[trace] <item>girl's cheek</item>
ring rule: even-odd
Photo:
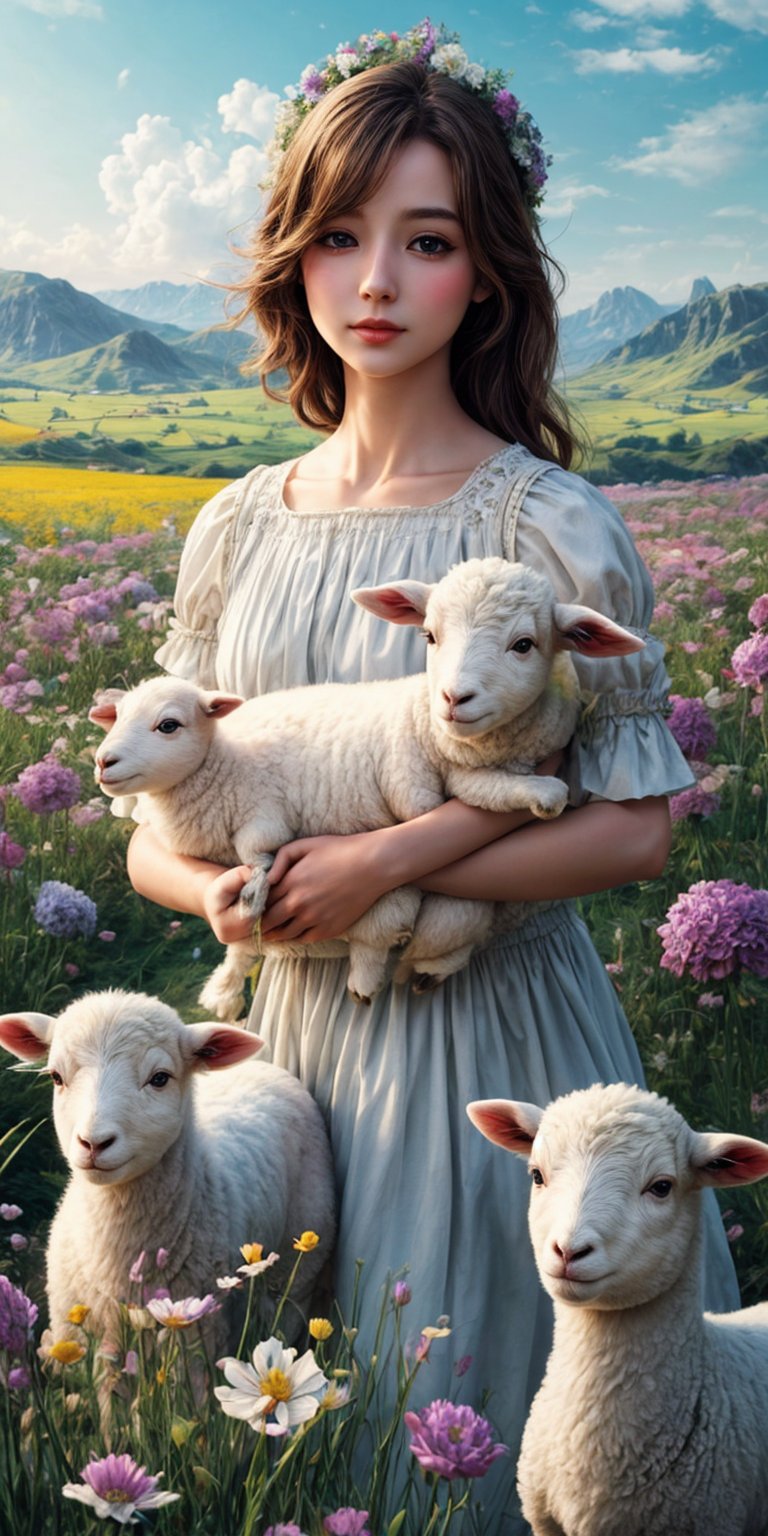
[[[430,275],[430,280],[426,285],[430,297],[440,306],[447,306],[462,302],[468,303],[476,286],[472,275],[458,268],[443,267],[439,270],[433,270]]]

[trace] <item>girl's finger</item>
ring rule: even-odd
[[[301,856],[301,852],[296,842],[282,846],[278,851],[267,877],[269,885],[276,885]]]

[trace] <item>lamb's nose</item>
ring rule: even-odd
[[[97,752],[95,760],[99,768],[103,769],[115,765],[119,760],[119,756],[113,752]]]
[[[442,692],[443,699],[450,708],[454,708],[469,702],[475,697],[474,691],[461,694],[451,690],[444,689]]]
[[[587,1244],[579,1248],[562,1247],[555,1241],[553,1241],[553,1248],[556,1254],[562,1259],[565,1264],[570,1264],[588,1256],[593,1250],[593,1245]]]
[[[115,1141],[117,1137],[113,1134],[108,1136],[100,1140],[93,1138],[89,1139],[79,1134],[77,1138],[80,1145],[86,1149],[93,1156],[101,1153],[108,1149]]]

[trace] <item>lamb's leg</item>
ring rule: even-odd
[[[276,855],[272,852],[254,854],[251,858],[243,859],[243,863],[252,863],[252,877],[242,888],[239,899],[239,905],[243,916],[249,916],[257,921],[264,912],[269,894],[268,874]]]
[[[502,769],[490,768],[460,768],[452,765],[446,774],[447,793],[451,796],[455,796],[476,807],[497,812],[525,809],[542,819],[550,819],[560,814],[567,804],[569,787],[559,778],[530,774],[512,774]]]
[[[260,952],[256,940],[249,943],[240,943],[227,946],[224,959],[208,978],[199,995],[199,1006],[209,1014],[223,1021],[233,1022],[240,1018],[245,1004],[243,984]]]
[[[494,908],[492,903],[431,894],[423,898],[413,938],[400,960],[394,978],[395,982],[413,981],[413,990],[418,993],[431,990],[467,964],[476,945],[485,941],[490,934]]]
[[[368,1003],[384,984],[386,974],[389,950],[407,943],[411,939],[422,899],[421,893],[416,887],[406,886],[395,889],[379,899],[349,930],[350,958],[348,988],[355,1001]]]

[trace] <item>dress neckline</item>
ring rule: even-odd
[[[356,516],[388,516],[400,514],[427,514],[441,511],[466,494],[479,474],[519,444],[507,444],[479,462],[460,486],[448,496],[436,502],[422,505],[396,504],[381,507],[365,506],[354,506],[316,509],[303,511],[290,507],[285,500],[285,486],[290,472],[303,455],[297,456],[278,466],[275,488],[275,497],[282,512],[298,519]]]

